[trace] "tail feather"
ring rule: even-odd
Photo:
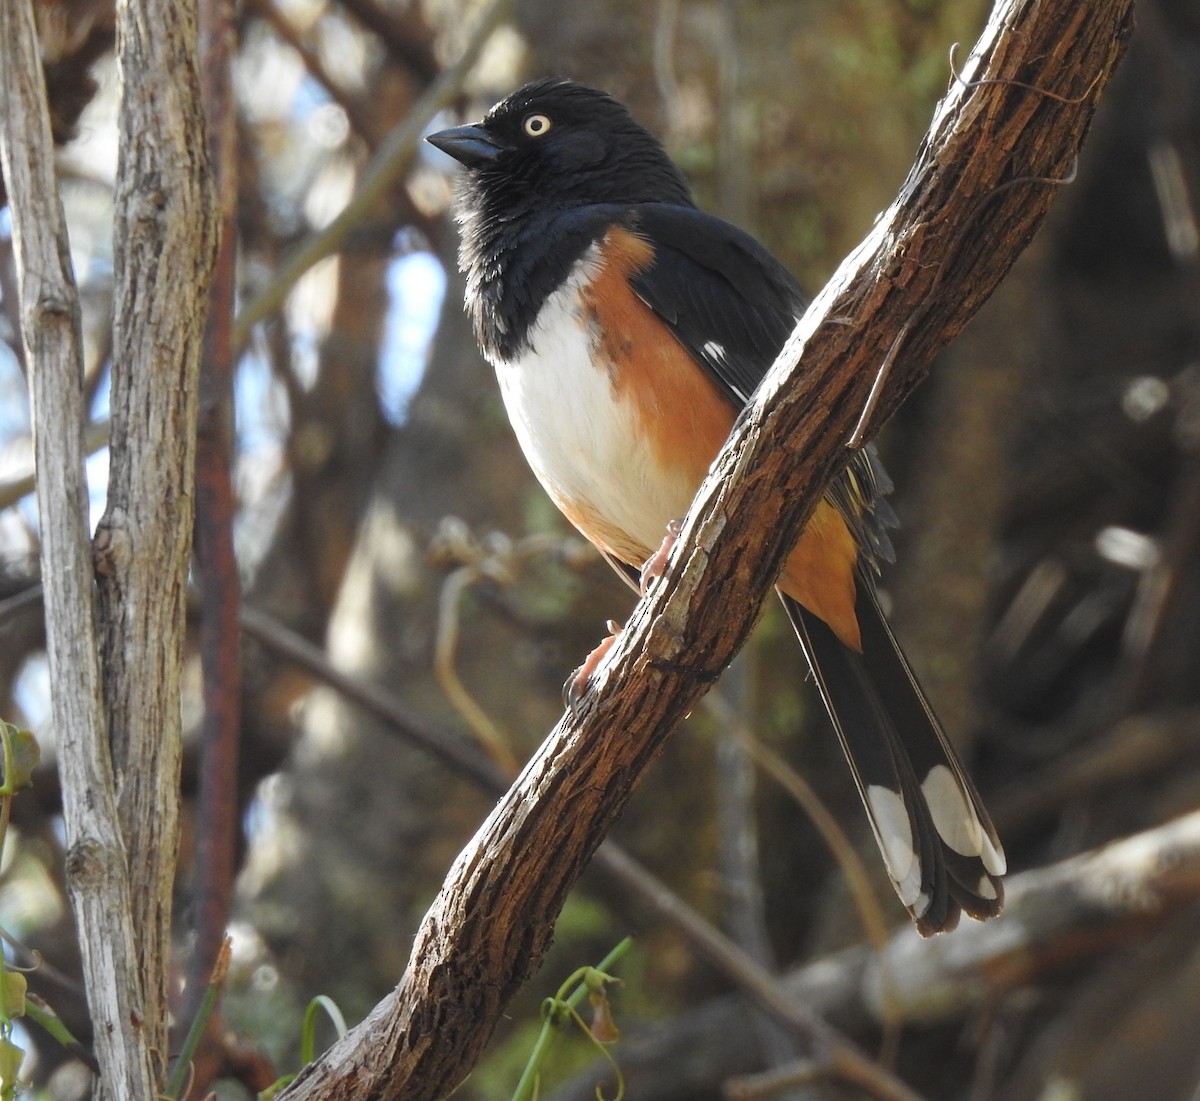
[[[980,920],[998,914],[1002,908],[1005,859],[997,834],[969,777],[944,733],[878,605],[870,578],[859,570],[856,605],[863,646],[861,654],[843,644],[821,619],[787,596],[782,597],[848,761],[893,885],[923,936],[954,928],[962,911]]]

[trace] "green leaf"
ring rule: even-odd
[[[282,1076],[265,1089],[259,1092],[258,1097],[258,1101],[273,1101],[274,1098],[295,1079],[296,1074],[287,1074]]]
[[[301,1058],[302,1066],[312,1062],[315,1057],[315,1040],[316,1018],[319,1010],[323,1010],[333,1024],[339,1040],[347,1034],[347,1027],[340,1009],[332,999],[325,995],[317,995],[308,1004],[303,1021],[301,1040]]]
[[[14,1098],[17,1085],[17,1078],[25,1053],[21,1048],[14,1044],[6,1036],[0,1036],[0,1100],[5,1101],[10,1101]]]
[[[32,733],[6,722],[0,722],[0,735],[6,744],[6,751],[4,755],[5,773],[3,780],[3,793],[12,794],[31,784],[33,771],[40,761],[40,746]]]
[[[6,971],[0,974],[0,1016],[10,1020],[24,1015],[27,984],[25,976],[19,972]]]

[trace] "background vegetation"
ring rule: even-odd
[[[416,928],[449,864],[489,808],[491,797],[402,734],[413,727],[482,743],[502,769],[524,760],[560,714],[560,683],[630,596],[555,514],[527,473],[461,314],[449,164],[423,148],[343,241],[256,324],[236,331],[236,560],[243,596],[236,798],[196,809],[202,738],[198,634],[193,631],[185,680],[184,849],[174,908],[178,978],[215,928],[195,892],[207,837],[221,819],[237,827],[232,968],[217,1035],[198,1065],[198,1080],[238,1097],[295,1064],[301,1014],[313,994],[330,994],[353,1023],[397,983]],[[1044,868],[1170,821],[1193,823],[1200,804],[1200,18],[1190,0],[1143,0],[1131,50],[1043,234],[882,439],[903,526],[886,587],[897,629],[994,812],[1016,873]],[[1110,921],[1062,887],[1044,897],[1064,925],[1009,956],[980,954],[944,993],[930,959],[911,982],[928,1004],[881,1013],[862,992],[864,931],[835,862],[805,812],[752,765],[733,722],[798,768],[855,839],[865,842],[856,797],[784,623],[772,611],[708,707],[674,738],[618,828],[617,840],[698,910],[930,1098],[1193,1098],[1199,1083],[1200,874],[1195,861]],[[661,136],[692,178],[700,203],[752,229],[815,290],[893,198],[951,70],[950,43],[973,41],[987,12],[981,1],[855,0],[558,4],[520,0],[487,44],[446,116],[471,118],[525,77],[557,72],[610,89]],[[386,141],[464,48],[480,4],[247,0],[235,18],[237,296],[251,310],[276,288],[286,256],[329,224]],[[598,876],[587,877],[566,908],[551,956],[458,1096],[484,1099],[510,1094],[538,1026],[537,1001],[633,931],[616,1002],[628,1098],[706,1098],[737,1077],[791,1064],[803,1049],[695,955],[679,931]],[[30,451],[11,248],[1,239],[0,715],[36,729],[48,759],[15,805],[0,890],[5,930],[48,962],[28,978],[82,1039],[88,1037],[75,937],[62,883],[63,847],[37,583],[38,528],[24,476]],[[106,418],[113,287],[114,72],[112,7],[91,0],[36,7],[84,321],[92,417]],[[88,1096],[89,1072],[31,1026],[29,1074],[56,1099]],[[587,1048],[551,1067],[542,1095],[589,1096],[602,1067],[568,1082]],[[381,686],[400,703],[402,723],[346,693],[357,684]],[[792,1095],[837,1096],[849,1090],[822,1082],[789,1086]],[[91,466],[97,516],[106,486],[102,451]],[[889,926],[903,918],[882,886],[878,900]],[[194,598],[192,628],[217,613]],[[1161,850],[1146,842],[1143,873]]]

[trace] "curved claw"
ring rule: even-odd
[[[682,530],[683,519],[674,519],[667,524],[666,534],[659,548],[643,565],[640,572],[640,593],[644,596],[655,582],[664,574],[670,553]]]
[[[579,703],[587,691],[592,679],[603,664],[623,630],[623,626],[612,619],[606,623],[609,633],[587,656],[584,661],[568,678],[563,687],[563,702],[566,707],[573,710]]]

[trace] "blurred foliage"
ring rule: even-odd
[[[1018,869],[1044,865],[1200,807],[1195,736],[1158,737],[1134,767],[1110,765],[1121,721],[1194,713],[1200,693],[1200,472],[1196,462],[1200,348],[1200,22],[1190,0],[1144,0],[1132,54],[1098,118],[1077,178],[1024,262],[885,435],[904,527],[898,568],[885,579],[900,633],[965,749]],[[332,259],[305,275],[278,316],[255,328],[237,373],[237,546],[246,602],[321,649],[342,674],[384,686],[439,735],[467,739],[471,730],[432,675],[441,598],[455,569],[477,570],[455,611],[455,674],[523,760],[559,714],[561,681],[632,597],[563,523],[527,473],[461,314],[448,164],[422,148],[405,178]],[[750,227],[814,290],[861,237],[903,179],[936,99],[950,79],[949,47],[973,42],[987,12],[983,0],[604,0],[587,6],[525,0],[486,49],[453,113],[470,119],[525,77],[558,72],[609,88],[662,137],[692,177],[699,202]],[[451,861],[487,811],[489,799],[255,633],[246,638],[238,813],[244,832],[224,1021],[277,1066],[294,1066],[304,1009],[318,992],[331,994],[353,1025],[401,975],[413,933]],[[237,13],[239,300],[267,288],[283,257],[339,211],[376,148],[457,52],[480,4],[459,0],[248,0]],[[1127,943],[1096,947],[1096,959],[938,1025],[906,1030],[898,1070],[929,1098],[1184,1098],[1195,1092],[1196,957],[1195,910],[1137,943],[1138,968],[1120,962]],[[737,930],[770,968],[796,966],[862,937],[836,868],[806,818],[774,788],[719,755],[720,726],[698,713],[646,780],[616,838],[710,920]],[[723,1078],[787,1061],[794,1045],[744,1008],[720,1015],[726,982],[697,960],[677,933],[590,873],[564,912],[543,975],[566,975],[631,931],[639,938],[622,965],[620,1062],[630,1059],[628,1098],[717,1097]],[[37,527],[29,497],[0,511],[0,712],[35,729],[46,753],[33,789],[16,801],[0,889],[4,926],[50,962],[29,974],[78,1037],[89,1035],[66,905],[36,579]],[[111,304],[111,190],[115,161],[112,7],[103,0],[42,0],[38,6],[98,418],[104,417]],[[783,622],[772,613],[723,691],[755,735],[797,764],[860,841],[857,801]],[[542,977],[512,1007],[490,1057],[459,1096],[494,1099],[510,1089],[538,1026]],[[19,394],[21,369],[10,240],[0,236],[0,394]],[[88,1075],[33,1030],[34,1077],[62,1101],[88,1095]],[[0,410],[0,484],[28,472],[28,417],[15,398]],[[660,1038],[710,1014],[711,1030],[658,1078],[639,1032]],[[232,1039],[205,1064],[226,1096],[245,1096],[254,1061]],[[189,945],[194,814],[187,823],[177,905],[181,962]],[[194,733],[183,781],[193,799],[200,678],[193,658],[184,709]],[[880,1040],[876,1025],[847,1023],[866,1046]],[[96,501],[104,490],[102,455],[93,468]]]

